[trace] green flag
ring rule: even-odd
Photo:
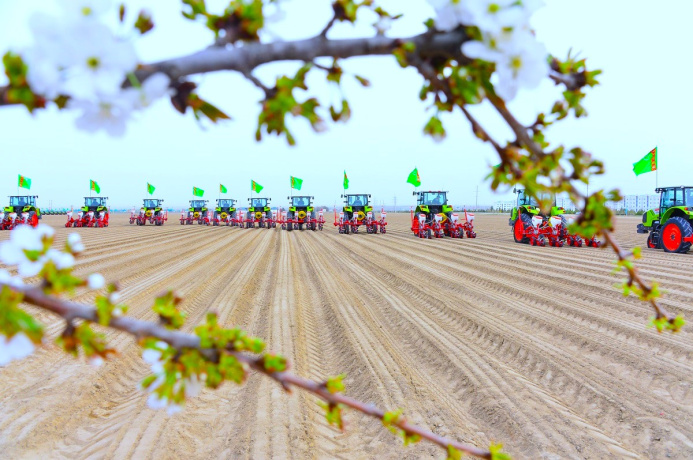
[[[419,187],[421,184],[420,177],[418,172],[418,168],[415,168],[409,175],[406,183],[410,183],[416,187]]]
[[[343,186],[345,190],[349,188],[349,180],[345,171],[344,172]]]
[[[18,187],[29,189],[31,188],[31,179],[25,177],[21,175],[18,175]]]
[[[257,183],[253,180],[251,180],[251,189],[253,192],[260,193],[260,192],[264,187]]]
[[[203,197],[204,193],[204,190],[201,189],[196,187],[193,187],[193,195],[199,197]]]
[[[293,176],[291,176],[291,187],[292,189],[301,190],[303,180]]]
[[[154,195],[153,194],[155,190],[155,187],[149,183],[147,183],[147,190],[150,195]]]
[[[219,192],[222,193],[227,193],[227,188],[222,184],[220,184],[220,187]]]
[[[657,147],[652,150],[640,160],[633,164],[633,170],[636,176],[645,173],[657,170]]]
[[[98,194],[100,194],[100,188],[98,184],[98,183],[93,180],[90,180],[90,190],[92,190],[96,192]]]

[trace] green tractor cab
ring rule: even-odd
[[[658,209],[650,210],[643,214],[642,221],[637,227],[637,233],[649,233],[647,240],[647,247],[654,249],[662,249],[666,252],[679,253],[685,253],[689,251],[693,243],[693,186],[659,187],[655,191],[660,194],[660,205]]]
[[[249,206],[246,215],[246,228],[254,228],[256,223],[258,223],[259,228],[276,228],[276,224],[273,219],[271,208],[269,205],[271,198],[248,198]]]
[[[516,206],[512,209],[509,221],[509,226],[513,227],[513,236],[516,243],[529,243],[530,239],[526,234],[525,228],[533,226],[532,217],[539,216],[545,220],[549,218],[559,216],[563,229],[567,229],[568,223],[564,215],[566,210],[562,207],[556,206],[556,196],[547,194],[539,196],[543,199],[550,199],[553,204],[548,214],[542,213],[539,201],[535,198],[528,195],[524,189],[518,189],[516,188],[512,190],[517,195],[516,202]]]
[[[447,195],[448,191],[425,191],[423,192],[413,192],[417,197],[417,205],[415,209],[415,215],[418,216],[422,214],[426,214],[426,221],[429,222],[433,220],[433,216],[437,214],[443,214],[450,220],[453,209],[452,206],[448,205]]]
[[[9,196],[9,206],[4,207],[0,221],[0,229],[11,229],[17,224],[21,223],[28,224],[34,227],[38,226],[38,220],[42,218],[40,209],[36,205],[36,200],[39,196]]]
[[[217,226],[224,222],[228,226],[235,221],[237,215],[237,211],[235,205],[237,200],[231,199],[217,199],[216,204],[215,211],[213,217],[213,225]]]

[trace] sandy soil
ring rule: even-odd
[[[130,316],[154,320],[150,307],[154,295],[172,286],[183,295],[189,330],[214,308],[226,325],[238,325],[267,340],[270,349],[288,355],[297,374],[316,379],[345,372],[348,394],[387,408],[404,408],[406,416],[438,433],[481,446],[500,440],[516,458],[693,458],[693,323],[678,335],[660,334],[644,327],[651,310],[634,298],[625,298],[612,286],[621,278],[610,274],[614,257],[607,251],[590,248],[539,248],[514,244],[506,215],[477,215],[477,240],[419,240],[408,231],[408,214],[390,214],[387,235],[340,235],[330,225],[322,233],[184,226],[172,220],[163,227],[128,225],[126,215],[116,215],[108,229],[72,229],[82,235],[88,249],[79,266],[80,275],[96,271],[122,283],[124,301],[131,305]],[[376,421],[348,411],[346,434],[328,427],[314,397],[300,393],[286,394],[269,380],[254,374],[243,387],[227,384],[217,391],[206,390],[175,417],[147,409],[144,394],[136,388],[148,370],[129,335],[107,332],[121,355],[97,369],[66,355],[51,345],[0,370],[0,458],[129,458],[442,458],[441,451],[424,443],[406,448]],[[675,255],[645,249],[640,271],[648,278],[657,278],[667,293],[662,304],[693,319],[693,254]],[[645,237],[635,233],[636,218],[618,218],[618,236],[626,247],[645,244]],[[65,240],[64,217],[50,216],[43,221],[57,227],[57,243]],[[59,333],[63,323],[46,314],[39,314],[52,337]],[[77,300],[89,303],[93,295],[81,292]]]

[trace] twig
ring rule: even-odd
[[[329,404],[342,404],[369,416],[382,420],[386,412],[375,406],[338,393],[330,393],[326,388],[324,383],[312,381],[287,372],[268,372],[257,357],[234,351],[229,351],[237,360],[246,364],[252,369],[273,379],[287,389],[294,386],[314,394]],[[127,317],[112,317],[108,326],[131,334],[139,339],[146,337],[156,338],[165,342],[177,349],[196,349],[207,359],[214,361],[217,356],[217,350],[201,347],[199,337],[183,332],[167,329],[155,323]],[[39,287],[15,287],[7,285],[11,289],[23,293],[23,301],[33,305],[50,311],[64,318],[81,319],[93,322],[98,322],[96,310],[90,306],[48,296]],[[460,451],[477,457],[491,459],[491,452],[446,438],[400,418],[400,420],[392,423],[408,434],[415,434],[447,450],[449,445]],[[0,283],[0,288],[6,285]]]

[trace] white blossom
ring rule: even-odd
[[[143,82],[140,88],[128,88],[123,91],[123,95],[130,100],[134,109],[144,109],[150,106],[156,100],[167,95],[172,91],[169,89],[170,83],[170,78],[165,74],[159,72],[152,75]]]
[[[76,124],[77,128],[90,132],[96,132],[102,129],[112,136],[117,137],[121,136],[125,133],[127,120],[131,117],[132,106],[129,100],[117,95],[115,96],[104,96],[99,101],[76,100],[71,100],[68,104],[68,108],[82,109],[82,115],[76,119]]]
[[[378,34],[382,35],[386,32],[391,29],[392,25],[392,18],[383,14],[374,25],[378,33]]]
[[[86,18],[95,19],[99,16],[103,15],[110,8],[111,4],[111,0],[59,0],[58,2],[69,18],[77,20]]]
[[[462,24],[466,25],[470,25],[472,21],[471,15],[467,7],[467,2],[460,0],[429,0],[429,2],[434,8],[436,12],[435,25],[438,30],[445,31],[450,31],[456,28]]]
[[[9,240],[0,243],[0,261],[7,265],[18,265],[18,274],[22,277],[28,277],[37,275],[41,270],[47,259],[45,255],[37,258],[37,260],[30,260],[27,256],[26,251],[42,251],[44,244],[43,239],[52,237],[54,230],[50,227],[46,225],[40,225],[35,228],[21,225],[14,229],[11,234]]]
[[[21,278],[13,276],[6,270],[0,268],[0,284],[4,284],[8,285],[12,287],[22,287],[24,284]]]
[[[88,363],[92,366],[96,367],[100,367],[104,362],[104,359],[100,356],[97,355],[93,356],[88,359]]]
[[[95,273],[88,276],[87,281],[87,287],[90,289],[95,290],[103,288],[105,285],[105,279],[102,274]]]
[[[133,45],[129,42],[116,39],[110,29],[101,23],[89,21],[85,21],[72,25],[69,36],[65,38],[67,48],[72,48],[68,76],[63,86],[63,93],[78,99],[89,99],[118,94],[127,74],[135,70],[137,63],[137,59]]]
[[[518,27],[525,23],[528,17],[522,5],[519,5],[516,0],[475,0],[473,1],[459,2],[465,4],[473,25],[477,26],[481,31],[496,34],[500,33],[504,29]]]
[[[119,301],[121,296],[120,295],[118,292],[112,292],[109,296],[109,301],[113,304],[117,304]]]
[[[54,249],[50,249],[46,252],[45,259],[46,261],[51,260],[55,266],[58,270],[62,270],[74,267],[75,259],[71,254]]]
[[[532,89],[537,87],[540,83],[549,73],[549,68],[547,60],[547,51],[544,45],[535,40],[530,33],[519,35],[513,40],[500,46],[503,55],[496,62],[496,72],[498,76],[498,83],[495,88],[498,95],[507,100],[513,99],[520,87]]]
[[[85,247],[81,240],[81,236],[77,233],[72,233],[68,235],[67,244],[70,249],[73,253],[79,253],[84,251]]]
[[[18,360],[29,356],[34,350],[34,346],[30,339],[22,332],[20,332],[15,334],[10,338],[0,333],[0,366],[3,366],[14,360]]]

